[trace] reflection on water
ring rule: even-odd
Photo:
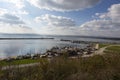
[[[51,48],[55,46],[61,47],[64,46],[78,46],[76,47],[80,46],[78,47],[84,47],[87,45],[83,44],[77,44],[73,43],[75,44],[67,42],[63,42],[56,40],[1,40],[0,43],[0,58],[4,58],[10,56],[14,56],[21,55],[29,53],[44,53],[46,50]]]
[[[120,43],[120,41],[118,40],[113,40],[93,38],[85,38],[77,36],[48,36],[42,35],[44,36],[40,35],[21,35],[23,34],[19,35],[15,34],[16,35],[11,34],[13,35],[7,34],[9,35],[0,35],[0,38],[50,38],[48,37],[53,38],[55,38],[55,40],[0,40],[0,58],[9,57],[7,56],[12,56],[21,55],[29,53],[43,53],[47,50],[45,49],[49,49],[56,46],[60,47],[65,46],[77,46],[84,47],[87,45],[85,44],[78,44],[66,42],[61,42],[60,39],[74,40],[87,41],[93,41],[97,42],[95,41],[102,42],[113,42]]]

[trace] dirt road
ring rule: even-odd
[[[106,54],[104,52],[106,48],[113,46],[120,46],[120,45],[109,45],[104,47],[103,47],[91,54],[87,55],[83,55],[82,57],[90,57],[95,55],[99,55]]]

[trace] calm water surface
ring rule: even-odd
[[[56,39],[52,40],[39,40],[41,39],[37,40],[0,40],[0,58],[5,58],[11,56],[23,55],[29,53],[33,54],[34,53],[41,53],[41,54],[45,52],[47,49],[51,49],[52,47],[59,46],[57,47],[71,46],[82,47],[82,48],[87,46],[87,44],[77,44],[68,42],[64,42],[60,41],[60,39],[64,39],[75,40],[90,41],[94,41],[107,42],[116,42],[120,43],[120,41],[110,40],[101,39],[89,38],[74,37],[62,36],[40,36],[36,35],[38,36],[28,35],[30,36],[26,35],[0,35],[0,38],[44,38],[42,37],[46,38],[51,37]]]
[[[23,55],[29,53],[33,54],[34,53],[41,53],[41,54],[45,52],[47,49],[51,49],[51,48],[56,46],[60,47],[69,46],[84,47],[87,45],[83,44],[78,44],[66,42],[62,42],[57,40],[0,40],[0,58],[3,58],[11,56]]]

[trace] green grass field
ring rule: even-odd
[[[15,65],[26,64],[27,64],[40,62],[42,60],[46,60],[44,59],[24,59],[20,60],[14,60],[10,62],[6,61],[0,61],[0,66]]]
[[[99,44],[99,48],[102,48],[110,45],[111,44]]]
[[[62,57],[55,58],[49,62],[50,61],[40,61],[40,65],[36,66],[27,67],[23,68],[13,69],[2,71],[0,74],[0,80],[120,80],[120,54],[114,54],[112,55],[108,54],[103,55],[105,56],[97,55],[92,57],[76,59],[70,59]],[[114,55],[115,55],[116,56],[112,56]]]
[[[106,48],[105,52],[108,53],[120,53],[120,46],[113,46]]]

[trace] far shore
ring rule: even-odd
[[[35,39],[33,40],[38,39],[55,39],[53,38],[0,38],[0,40],[24,40]]]

